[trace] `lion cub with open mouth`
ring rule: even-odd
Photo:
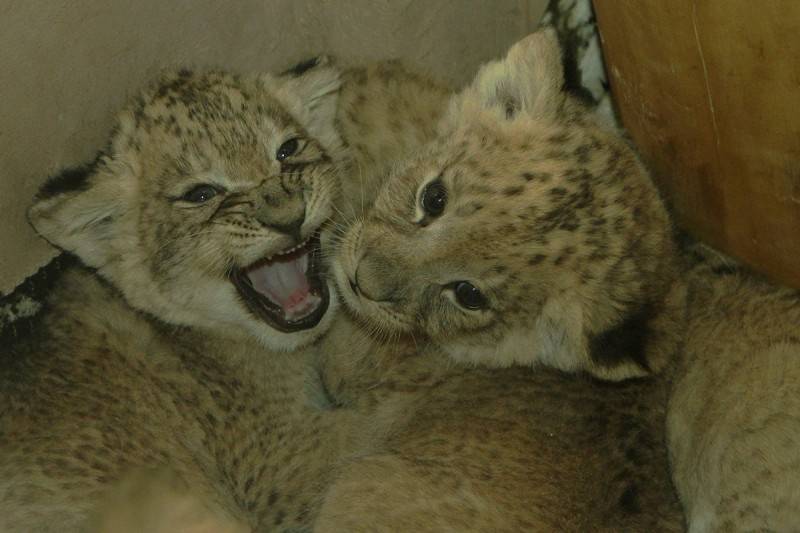
[[[419,114],[404,112],[408,94],[427,95],[434,110],[446,90],[391,63],[341,72],[324,61],[311,61],[281,76],[182,71],[165,75],[134,98],[120,114],[107,150],[89,168],[69,171],[45,184],[28,215],[39,234],[81,260],[60,276],[30,334],[0,347],[0,531],[83,531],[92,523],[117,530],[130,508],[104,493],[127,475],[146,480],[148,469],[164,469],[181,482],[162,491],[165,497],[205,508],[214,523],[265,531],[308,527],[315,517],[318,494],[337,460],[354,450],[359,418],[351,412],[322,409],[314,403],[324,396],[306,350],[293,353],[318,339],[330,325],[336,305],[336,293],[321,273],[319,230],[337,210],[352,209],[363,200],[343,201],[339,181],[377,175],[385,160],[422,141],[438,114],[418,105]],[[386,136],[361,136],[390,113],[397,113],[396,144],[388,146]],[[162,509],[137,480],[136,489],[157,513]],[[99,502],[108,502],[108,514],[95,515]],[[151,517],[159,525],[171,515]]]

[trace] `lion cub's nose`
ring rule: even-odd
[[[263,185],[259,191],[262,201],[257,210],[255,216],[263,225],[294,237],[299,243],[302,239],[301,228],[305,218],[306,203],[301,189],[296,190],[282,186],[278,180],[274,180]]]
[[[393,300],[397,297],[398,289],[398,283],[395,281],[397,268],[392,266],[391,262],[387,258],[374,254],[368,254],[363,257],[357,266],[353,282],[361,295],[371,300],[384,302]]]

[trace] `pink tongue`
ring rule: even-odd
[[[305,273],[308,263],[308,254],[304,253],[285,259],[278,258],[274,261],[246,272],[248,277],[254,289],[275,303],[281,306],[287,319],[290,319],[307,314],[315,307],[319,298],[310,293],[310,287]]]

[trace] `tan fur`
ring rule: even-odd
[[[336,127],[350,144],[352,161],[352,167],[343,173],[343,195],[337,206],[346,218],[363,214],[364,210],[373,204],[376,194],[393,164],[415,153],[435,136],[437,124],[444,113],[451,94],[447,87],[425,75],[411,69],[396,61],[388,61],[372,65],[347,69],[342,76],[344,89],[340,96]]]
[[[3,401],[0,440],[0,531],[81,531],[108,486],[134,468],[169,466],[201,497],[234,518],[258,530],[273,526],[292,527],[311,522],[318,489],[336,458],[350,448],[345,439],[354,426],[346,411],[325,411],[313,406],[306,391],[315,387],[307,359],[301,354],[267,352],[255,341],[212,336],[157,324],[132,310],[93,275],[80,269],[67,274],[48,300],[48,314],[31,339],[4,350],[0,378]]]
[[[675,483],[685,507],[691,531],[794,531],[800,526],[800,366],[800,347],[798,333],[800,325],[800,296],[796,290],[777,287],[757,278],[723,258],[706,254],[706,259],[689,273],[690,301],[685,353],[670,402],[668,421],[668,433]]]
[[[334,398],[351,406],[376,410],[375,427],[387,427],[382,447],[344,465],[324,502],[316,531],[681,531],[682,513],[670,481],[663,427],[670,381],[656,374],[675,356],[684,301],[668,217],[650,180],[627,144],[562,93],[559,51],[552,33],[544,30],[514,46],[505,60],[483,67],[474,84],[454,99],[440,129],[441,138],[391,176],[372,209],[345,234],[332,264],[338,288],[363,330],[340,319],[322,342],[323,375]],[[440,175],[449,193],[442,217],[426,220],[420,208],[419,190]],[[491,309],[475,312],[457,307],[449,284],[468,279],[488,294]],[[648,342],[603,346],[612,353],[589,353],[592,339],[609,331],[638,340],[637,326],[649,331]],[[583,374],[528,367],[533,362],[613,379],[648,376],[619,383],[606,383]]]
[[[440,124],[439,139],[395,171],[377,198],[374,208],[344,236],[333,270],[344,298],[372,327],[392,332],[422,333],[458,361],[499,366],[540,363],[567,371],[586,370],[599,377],[615,380],[646,375],[663,367],[675,351],[677,342],[656,342],[641,356],[605,349],[603,338],[618,329],[637,329],[630,321],[647,322],[676,314],[675,301],[664,307],[678,270],[669,217],[653,183],[628,144],[619,135],[560,90],[563,82],[559,49],[553,34],[540,32],[515,45],[505,59],[483,67],[473,84],[452,100],[448,116]],[[423,188],[439,179],[447,191],[447,204],[441,216],[428,220],[420,208]],[[487,309],[469,311],[456,303],[453,286],[465,280],[479,288],[489,301]]]
[[[98,533],[245,533],[251,530],[246,525],[226,517],[225,513],[202,501],[182,479],[164,471],[153,472],[144,471],[134,473],[122,481],[100,506],[100,513],[93,521],[89,529]]]
[[[137,528],[127,517],[140,517],[153,527],[169,528],[181,521],[161,499],[135,496],[150,491],[183,506],[200,522],[262,531],[306,529],[315,517],[319,495],[336,461],[368,445],[359,412],[330,409],[311,362],[315,352],[286,353],[309,344],[326,330],[335,309],[335,292],[326,318],[313,329],[290,334],[277,331],[248,312],[227,280],[227,270],[292,246],[326,222],[335,210],[339,179],[361,181],[351,169],[371,165],[371,172],[387,163],[374,159],[384,149],[356,136],[341,138],[334,126],[358,135],[345,112],[356,108],[360,95],[384,96],[385,107],[373,103],[360,122],[383,121],[394,109],[408,89],[393,93],[395,87],[416,83],[436,97],[444,91],[395,65],[370,69],[352,71],[343,89],[339,70],[324,62],[305,72],[283,76],[236,76],[222,72],[168,73],[132,100],[121,116],[108,149],[83,179],[79,173],[46,186],[29,215],[40,234],[97,270],[96,274],[82,266],[70,266],[50,294],[33,335],[0,348],[0,531],[74,531]],[[228,191],[198,208],[174,200],[197,183],[211,183]],[[275,162],[276,148],[290,136],[304,140],[289,173]],[[178,480],[180,491],[155,476],[117,485],[132,472],[167,466]],[[415,130],[430,131],[424,120],[416,118],[402,128],[413,142]],[[297,236],[280,229],[301,220]],[[348,106],[337,106],[338,95]]]
[[[267,75],[240,77],[221,72],[168,74],[142,93],[121,113],[107,153],[100,157],[84,189],[42,195],[30,211],[30,220],[39,233],[61,248],[74,253],[116,287],[130,304],[169,323],[259,338],[267,348],[291,350],[315,340],[326,328],[328,319],[309,331],[283,334],[251,315],[226,275],[233,266],[244,267],[269,254],[289,248],[316,231],[333,213],[332,204],[338,193],[337,173],[347,155],[334,128],[337,95],[340,87],[339,71],[322,65],[301,78],[277,78]],[[174,200],[198,184],[210,184],[226,191],[203,204],[193,205]],[[292,137],[302,138],[302,149],[286,162],[301,167],[298,172],[287,172],[274,155],[280,145]],[[303,221],[297,237],[278,229],[297,220]]]
[[[597,483],[618,483],[620,469],[634,471],[652,481],[653,499],[641,520],[663,520],[678,528],[662,457],[654,448],[646,461],[632,461],[641,447],[628,447],[609,427],[574,414],[591,404],[630,422],[630,411],[653,422],[657,443],[663,438],[661,424],[667,425],[674,476],[691,531],[794,530],[800,522],[800,443],[797,328],[800,318],[798,293],[707,263],[686,273],[672,238],[669,219],[650,179],[625,142],[561,92],[557,45],[544,31],[513,47],[505,60],[484,66],[473,84],[454,100],[440,130],[441,139],[394,173],[371,211],[344,236],[334,266],[338,287],[358,320],[387,339],[399,336],[419,346],[434,341],[421,357],[383,347],[364,348],[363,361],[333,352],[326,371],[333,390],[344,400],[380,407],[395,424],[382,453],[365,458],[344,469],[322,511],[320,530],[476,530],[597,530],[613,524],[612,529],[657,530],[661,527],[626,524],[624,512],[595,515],[578,506]],[[539,363],[564,370],[582,370],[611,381],[650,374],[649,380],[601,390],[578,379],[539,371],[520,384],[521,368],[503,373],[478,368],[473,375],[440,361],[444,352],[456,361],[491,366]],[[419,202],[423,186],[440,177],[449,192],[443,215],[426,219]],[[488,297],[489,309],[474,312],[458,305],[451,286],[460,279],[472,282]],[[579,462],[577,442],[612,450],[602,468]],[[553,440],[530,441],[529,434],[555,427]],[[502,469],[500,487],[482,478],[486,470]],[[675,383],[666,424],[663,404],[672,379]],[[541,461],[518,468],[523,452]],[[523,432],[499,431],[504,423]],[[629,398],[628,387],[643,387]],[[560,485],[541,483],[552,476]],[[619,395],[631,400],[619,407]]]
[[[315,527],[317,532],[612,531],[683,531],[683,515],[671,484],[664,438],[664,416],[669,382],[647,378],[614,384],[543,368],[467,368],[449,361],[438,349],[425,349],[412,341],[380,344],[341,317],[323,341],[323,371],[330,393],[348,406],[375,412],[370,425],[384,430],[383,442],[375,451],[344,464],[327,495]]]

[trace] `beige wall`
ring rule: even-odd
[[[203,0],[74,0],[0,0],[0,231],[0,294],[8,292],[55,253],[29,229],[23,213],[43,179],[60,168],[88,160],[104,144],[114,112],[130,93],[162,67],[171,65],[218,66],[238,70],[281,69],[315,53],[326,52],[351,60],[403,57],[454,81],[463,82],[471,76],[479,63],[501,54],[513,42],[535,28],[547,0],[241,0],[222,2]]]

